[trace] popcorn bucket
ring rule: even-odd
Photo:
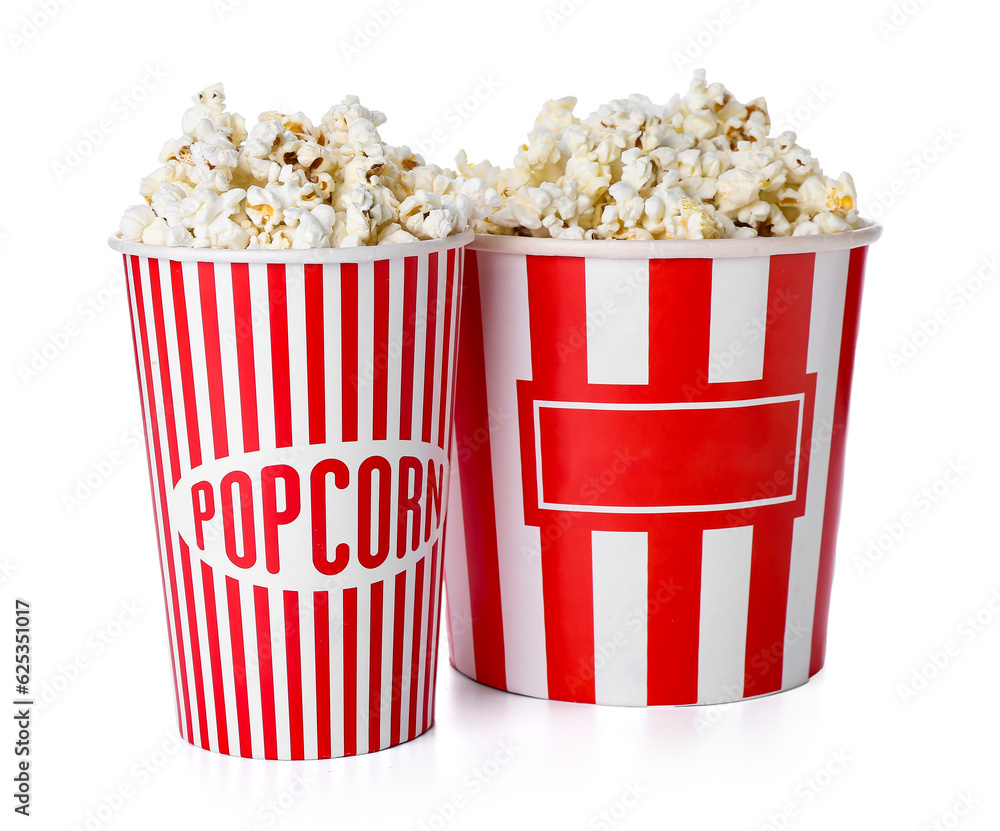
[[[125,264],[164,590],[180,732],[190,743],[220,753],[266,759],[314,759],[360,754],[396,745],[423,733],[433,723],[437,632],[449,468],[448,462],[463,252],[471,233],[443,240],[378,247],[273,252],[167,248],[109,240]]]
[[[844,461],[845,434],[867,246],[882,233],[878,225],[841,234],[748,240],[674,241],[574,241],[478,236],[467,254],[452,458],[457,479],[451,490],[449,554],[445,565],[452,663],[459,671],[485,684],[526,695],[567,701],[639,706],[721,703],[782,691],[803,684],[823,666]]]

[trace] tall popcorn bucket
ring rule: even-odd
[[[448,458],[464,248],[473,237],[469,233],[442,240],[375,247],[276,252],[167,248],[109,240],[124,259],[163,582],[180,733],[192,744],[225,754],[271,759],[312,759],[356,755],[392,746],[424,733],[433,723],[444,518],[450,477]]]
[[[446,584],[452,665],[486,685],[539,698],[631,706],[726,703],[801,686],[822,668],[844,466],[845,435],[867,247],[881,235],[880,225],[833,235],[743,240],[655,241],[573,241],[478,235],[467,253],[452,457],[457,478],[451,490]]]

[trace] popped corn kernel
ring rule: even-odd
[[[707,82],[704,70],[696,70],[688,90],[660,106],[641,94],[605,103],[584,119],[576,117],[573,96],[545,102],[525,143],[517,151],[510,168],[502,169],[487,162],[471,165],[463,151],[456,159],[460,176],[478,178],[496,193],[498,205],[478,204],[472,227],[479,233],[578,239],[641,239],[740,238],[838,232],[867,225],[858,213],[855,186],[849,174],[830,179],[792,131],[769,137],[771,125],[766,103],[761,97],[743,104],[721,84]]]
[[[502,205],[498,193],[482,179],[490,167],[464,165],[461,174],[426,163],[408,147],[385,145],[378,132],[386,116],[364,107],[354,95],[329,109],[317,125],[302,113],[265,112],[248,128],[242,116],[227,111],[223,86],[217,83],[194,96],[194,105],[182,115],[182,135],[165,143],[159,155],[160,167],[140,182],[140,193],[146,203],[128,209],[120,221],[123,239],[157,245],[224,248],[282,249],[391,244],[448,237],[483,221]],[[566,101],[561,111],[552,113],[551,125],[562,124],[573,106]],[[560,149],[546,150],[555,164],[562,158]],[[532,165],[540,161],[537,153],[531,156]]]

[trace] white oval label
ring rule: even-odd
[[[167,498],[172,525],[193,553],[222,573],[269,588],[302,590],[367,585],[387,578],[424,554],[440,539],[449,473],[446,451],[424,442],[379,441],[376,454],[364,452],[360,446],[349,444],[320,445],[239,454],[204,463],[182,477]]]

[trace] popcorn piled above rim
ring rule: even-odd
[[[612,101],[582,120],[573,115],[576,97],[547,101],[511,169],[496,168],[487,161],[472,166],[463,151],[456,159],[460,173],[479,188],[482,181],[499,194],[503,205],[490,215],[473,218],[476,233],[574,239],[646,240],[761,237],[835,233],[870,225],[857,214],[854,180],[845,172],[836,180],[824,175],[817,160],[797,143],[793,131],[769,138],[770,123],[764,98],[741,104],[721,83],[706,84],[704,70],[697,70],[686,95],[676,95],[662,107],[643,95]]]
[[[332,107],[316,127],[301,113],[264,112],[248,130],[242,115],[226,112],[224,87],[219,83],[194,96],[195,105],[183,114],[181,138],[167,142],[160,154],[161,167],[140,182],[140,192],[146,201],[126,210],[119,226],[124,240],[157,245],[241,249],[268,249],[344,247],[438,239],[465,231],[473,220],[481,220],[500,205],[499,196],[480,179],[430,165],[406,146],[394,147],[383,143],[376,128],[385,122],[384,114],[364,108],[356,97],[348,96],[342,104]]]

